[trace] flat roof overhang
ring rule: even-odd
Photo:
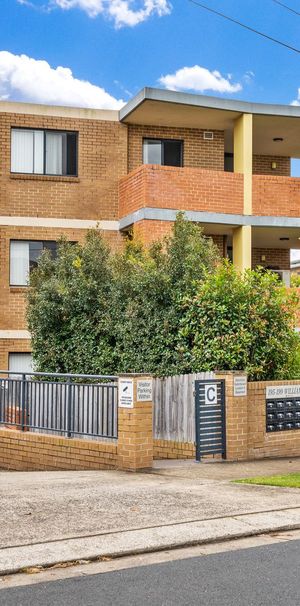
[[[225,149],[229,152],[233,152],[233,131],[235,120],[245,113],[253,114],[253,154],[285,156],[295,158],[300,157],[300,106],[260,104],[186,93],[150,88],[144,88],[120,110],[120,121],[127,124],[150,125],[172,127],[198,128],[210,130],[220,130],[225,131]],[[273,142],[276,137],[283,138],[283,141]]]

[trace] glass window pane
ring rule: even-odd
[[[29,270],[29,242],[23,241],[11,241],[10,246],[10,284],[14,286],[26,286],[28,278]]]
[[[162,144],[160,140],[154,140],[148,139],[143,141],[143,164],[162,164]]]
[[[69,175],[73,176],[77,174],[77,138],[76,134],[69,133],[68,135],[67,133],[67,165],[66,174]]]
[[[33,371],[33,367],[32,354],[30,353],[9,353],[9,368],[8,370],[17,373],[14,375],[10,375],[11,378],[20,378],[18,373],[29,373],[29,374]]]
[[[40,131],[36,130],[38,131],[34,131],[34,173],[39,174],[43,174],[44,170],[44,131]]]
[[[30,241],[29,244],[29,270],[31,271],[35,268],[37,267],[38,261],[39,258],[43,250],[43,243],[40,241]]]
[[[34,131],[30,130],[12,129],[11,134],[11,172],[28,173],[33,173],[34,145]]]
[[[182,141],[163,141],[163,164],[167,166],[182,166]]]
[[[224,171],[229,172],[233,172],[234,170],[234,158],[233,153],[227,153],[227,151],[224,155]]]
[[[46,174],[53,175],[63,175],[63,141],[64,133],[54,133],[46,132]]]
[[[55,259],[57,255],[57,242],[53,241],[44,241],[43,244],[43,249],[45,250],[49,250],[50,253],[52,258]]]

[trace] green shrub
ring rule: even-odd
[[[254,271],[248,270],[242,276],[229,262],[224,262],[200,285],[196,295],[185,299],[178,346],[180,350],[186,371],[209,370],[245,370],[252,380],[262,380],[286,377],[296,372],[296,360],[299,360],[299,335],[295,332],[296,316],[299,299],[295,292],[289,291],[279,283],[277,276],[272,273],[261,270]],[[293,369],[291,365],[291,359],[295,361]]]

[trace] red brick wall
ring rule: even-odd
[[[143,138],[162,138],[183,140],[183,166],[188,167],[203,168],[224,171],[224,135],[223,131],[214,131],[214,138],[212,141],[204,140],[203,135],[204,131],[202,129],[180,128],[175,128],[155,126],[129,125],[128,130],[128,170],[129,172],[140,166],[143,161]]]
[[[118,179],[127,173],[127,127],[115,121],[109,121],[46,116],[0,113],[0,145],[1,153],[0,176],[0,215],[32,216],[81,219],[108,220],[118,219]],[[12,127],[27,127],[78,131],[78,177],[55,177],[36,175],[23,175],[10,174],[10,143]]]
[[[258,266],[265,267],[270,266],[276,266],[282,270],[290,270],[290,249],[273,249],[257,248],[253,248],[252,251],[252,267],[254,268]],[[266,258],[266,261],[261,261],[261,257],[263,254]]]
[[[204,170],[189,168],[181,168],[150,165],[144,165],[122,179],[120,183],[120,218],[144,206],[159,208],[198,211],[218,212],[236,214],[243,213],[243,176],[239,174],[221,172],[213,170]]]
[[[274,176],[278,175],[283,176],[290,176],[291,168],[291,162],[289,157],[279,156],[257,155],[253,155],[253,174],[262,175],[270,175]],[[272,162],[276,162],[277,166],[276,169],[272,169]]]
[[[282,216],[299,217],[300,213],[300,179],[288,177],[255,175],[253,178],[253,215]]]
[[[63,437],[4,429],[0,427],[0,468],[25,471],[34,470],[84,470],[115,469],[117,466],[117,445],[113,443],[102,443],[98,441],[91,441],[80,439],[70,439]]]

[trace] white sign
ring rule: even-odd
[[[300,397],[300,385],[281,385],[279,386],[270,386],[266,388],[266,399],[279,399]]]
[[[133,380],[131,379],[121,378],[123,379],[119,379],[118,386],[118,403],[119,407],[128,408],[133,408]]]
[[[208,405],[213,405],[217,404],[217,384],[206,384],[204,385],[205,391],[205,404]]]
[[[247,376],[243,375],[245,376],[235,376],[234,379],[234,396],[236,397],[240,397],[247,396]]]
[[[152,401],[152,380],[137,380],[137,401],[139,402],[148,401]]]

